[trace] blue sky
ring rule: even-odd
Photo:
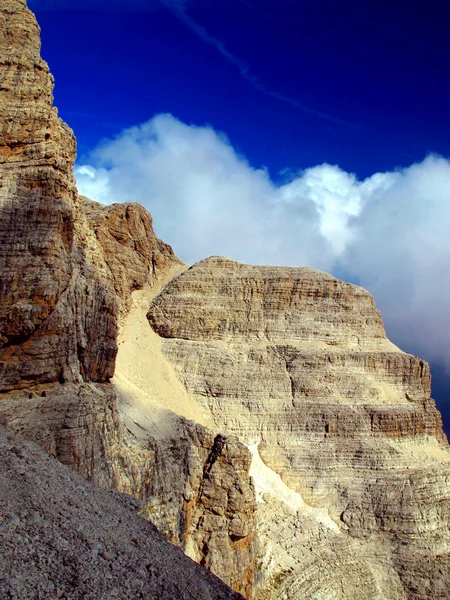
[[[422,355],[435,365],[438,399],[443,407],[449,388],[444,371],[450,367],[449,262],[450,194],[450,39],[448,35],[450,5],[443,1],[425,2],[318,0],[52,0],[28,0],[42,28],[43,53],[56,79],[55,100],[61,115],[76,132],[79,150],[77,176],[81,191],[105,202],[139,200],[153,213],[157,231],[188,263],[211,254],[225,254],[242,261],[313,265],[365,286],[372,292],[383,314],[389,335],[405,350]]]
[[[143,122],[159,112],[168,112],[186,122],[209,123],[226,134],[254,165],[266,165],[276,177],[280,169],[312,166],[326,161],[363,176],[422,160],[428,152],[450,155],[450,126],[449,47],[447,27],[450,16],[450,6],[445,1],[424,3],[339,1],[222,0],[211,2],[192,0],[179,9],[173,0],[134,0],[130,2],[94,0],[29,0],[43,29],[43,51],[56,77],[56,100],[62,115],[77,132],[81,152],[89,150],[101,136],[111,136],[125,126]]]

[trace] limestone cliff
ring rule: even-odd
[[[76,148],[73,133],[58,117],[56,109],[52,107],[53,79],[46,64],[40,57],[39,29],[31,12],[26,9],[25,0],[3,0],[0,12],[0,106],[1,110],[0,139],[0,391],[27,387],[29,382],[76,381],[80,375],[93,381],[104,381],[113,375],[116,350],[116,299],[109,284],[109,276],[98,257],[90,229],[85,227],[72,171]]]
[[[174,254],[172,248],[157,237],[153,230],[152,217],[140,204],[117,204],[110,206],[105,206],[81,196],[84,211],[89,227],[93,229],[106,265],[111,274],[115,292],[119,305],[119,313],[122,318],[128,311],[131,304],[131,292],[147,286],[151,288],[157,284],[174,265],[184,265]]]
[[[0,393],[0,415],[8,420],[10,430],[37,442],[51,454],[100,485],[127,491],[144,500],[146,512],[170,538],[239,589],[249,593],[253,583],[255,531],[253,525],[254,494],[249,477],[250,454],[240,442],[218,434],[166,411],[161,429],[161,410],[156,417],[153,400],[144,396],[142,408],[137,398],[107,384],[115,371],[118,329],[132,305],[131,292],[145,287],[150,293],[170,273],[184,267],[170,247],[154,235],[151,217],[143,207],[133,204],[105,207],[77,195],[72,169],[76,151],[73,133],[58,117],[52,102],[53,79],[40,55],[39,27],[23,0],[5,0],[0,7],[0,104],[2,116],[0,126]],[[139,428],[143,412],[149,432]]]
[[[430,397],[430,374],[426,362],[402,352],[386,339],[382,320],[368,292],[313,269],[253,267],[214,257],[199,263],[170,282],[154,300],[147,315],[153,329],[163,338],[162,349],[187,389],[205,412],[209,411],[217,428],[234,434],[252,448],[254,459],[252,471],[262,504],[259,509],[259,531],[270,548],[265,557],[265,570],[257,597],[291,598],[302,592],[307,598],[443,598],[450,587],[449,571],[450,455],[438,411]]]
[[[243,599],[208,571],[200,567],[164,540],[154,527],[138,515],[139,503],[133,499],[116,493],[100,490],[47,455],[33,444],[21,442],[4,432],[0,425],[0,453],[2,468],[0,475],[0,533],[2,542],[0,546],[0,596],[5,599],[20,598],[110,599],[137,598],[160,598],[164,600],[180,600]]]
[[[105,207],[78,196],[71,171],[76,149],[73,135],[52,106],[52,78],[39,53],[39,29],[24,0],[3,0],[0,11],[0,412],[11,431],[36,442],[50,454],[104,488],[114,488],[140,499],[142,514],[155,523],[164,536],[249,599],[425,599],[448,598],[449,572],[450,455],[439,415],[430,397],[428,364],[401,351],[387,340],[381,318],[368,292],[311,269],[252,267],[215,256],[188,269],[153,232],[151,216],[136,203]],[[109,509],[107,504],[97,504],[99,512]],[[132,517],[129,532],[139,527]],[[143,553],[154,551],[144,543]]]

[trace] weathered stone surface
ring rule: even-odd
[[[422,360],[403,353],[386,339],[381,318],[368,292],[311,269],[249,267],[215,256],[183,272],[183,265],[153,232],[150,214],[136,204],[103,207],[77,195],[72,174],[75,146],[73,135],[52,106],[52,77],[39,55],[39,29],[23,0],[3,0],[0,10],[0,388],[0,418],[6,418],[12,431],[37,442],[48,452],[103,487],[122,490],[142,500],[142,511],[168,538],[247,597],[262,600],[304,597],[312,599],[432,599],[448,597],[450,541],[450,454],[430,392],[430,370]],[[34,588],[21,588],[10,578],[5,589],[12,598],[31,590],[49,594],[33,569]],[[8,537],[8,562],[19,539],[26,539],[22,558],[42,568],[28,553],[28,533]],[[119,576],[111,581],[126,581],[127,596],[135,596],[141,575],[131,582],[118,564]],[[104,589],[94,587],[98,564],[86,575],[84,557],[81,569],[70,573],[92,578],[94,598]],[[161,597],[178,597],[173,582],[168,582]],[[119,323],[121,327],[117,368],[112,385],[106,383],[114,373]],[[100,521],[111,507],[95,503]],[[152,300],[155,290],[172,277],[172,281]],[[114,563],[107,547],[101,559]],[[76,497],[83,513],[89,513],[82,498]],[[69,588],[62,589],[62,597],[73,597]],[[130,559],[134,571],[139,549]],[[106,522],[114,535],[115,520]]]
[[[2,465],[0,476],[0,596],[5,599],[22,598],[112,599],[135,598],[160,598],[164,600],[180,600],[243,599],[212,574],[198,565],[164,540],[155,527],[139,516],[137,509],[140,504],[134,498],[99,489],[46,454],[33,444],[21,442],[5,432],[0,430],[0,457]]]
[[[247,448],[234,437],[217,435],[200,425],[168,412],[164,417],[168,432],[162,437],[152,435],[146,422],[135,414],[133,422],[123,422],[115,388],[109,385],[85,384],[81,386],[46,386],[45,395],[23,392],[4,395],[0,404],[0,417],[6,421],[11,432],[35,441],[50,454],[102,487],[120,490],[142,500],[142,514],[152,521],[170,542],[182,548],[197,562],[207,567],[235,589],[251,598],[259,549],[256,538],[254,490],[249,475],[251,456]]]
[[[124,316],[130,307],[131,292],[147,286],[151,287],[157,284],[174,266],[184,264],[175,256],[171,247],[159,239],[153,231],[152,218],[146,209],[140,205],[135,203],[105,206],[81,196],[84,203],[84,212],[90,226],[94,231],[102,252],[104,260],[111,274],[120,309],[120,316]]]
[[[56,109],[52,107],[53,79],[46,64],[40,57],[39,29],[33,15],[26,7],[24,0],[4,0],[0,9],[0,108],[2,116],[0,132],[0,391],[28,386],[30,382],[76,381],[80,374],[87,379],[103,381],[112,376],[116,351],[116,301],[105,271],[94,266],[97,256],[92,244],[92,235],[85,225],[76,191],[72,168],[75,157],[75,141],[72,131],[58,118]]]
[[[204,467],[214,447],[215,433],[175,417],[170,435],[156,438],[147,432],[143,437],[133,421],[131,433],[123,423],[115,390],[82,382],[107,382],[114,373],[118,327],[131,305],[131,291],[146,287],[152,290],[172,270],[183,266],[170,247],[154,236],[150,214],[140,205],[132,204],[106,207],[77,196],[72,170],[76,150],[73,133],[58,117],[52,102],[53,79],[40,56],[39,27],[23,0],[5,0],[0,8],[0,106],[3,114],[0,126],[0,390],[0,413],[14,431],[40,444],[48,452],[103,487],[116,487],[144,499],[148,513],[175,543],[179,544],[238,588],[250,593],[253,575],[255,530],[253,526],[254,496],[248,473],[251,458],[245,446],[228,437],[209,470]],[[237,534],[239,519],[249,524],[249,532]]]
[[[134,205],[103,207],[78,197],[73,174],[76,146],[72,131],[60,120],[52,103],[53,79],[46,64],[40,57],[39,27],[23,0],[5,0],[0,9],[0,107],[2,115],[0,132],[0,391],[27,387],[31,384],[50,382],[75,382],[82,378],[88,381],[107,382],[114,373],[118,319],[126,312],[131,291],[154,282],[173,264],[180,263],[170,248],[154,235],[150,216],[144,208]]]
[[[447,564],[450,541],[448,526],[450,511],[450,455],[438,411],[430,397],[430,377],[428,365],[418,358],[403,353],[386,339],[381,318],[368,292],[315,270],[253,267],[215,257],[199,263],[172,280],[153,301],[147,316],[151,325],[163,339],[163,353],[176,370],[185,387],[205,412],[209,411],[218,430],[233,433],[253,448],[255,459],[280,476],[284,488],[267,490],[267,474],[255,477],[256,488],[269,514],[281,495],[297,494],[289,505],[300,521],[311,518],[316,521],[316,530],[310,528],[288,549],[286,539],[293,532],[284,521],[277,527],[259,521],[262,539],[272,546],[272,558],[266,558],[266,570],[256,597],[293,598],[292,590],[312,598],[329,598],[344,586],[346,598],[438,598],[450,585]],[[311,587],[300,574],[305,568],[304,557],[321,539],[320,550],[312,572],[323,569],[323,556],[332,556],[337,547],[342,560],[355,565],[352,573],[345,569],[330,570],[326,587]],[[369,579],[364,594],[356,582]]]

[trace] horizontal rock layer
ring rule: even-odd
[[[95,251],[92,247],[90,234],[82,218],[72,170],[76,149],[73,133],[58,117],[56,109],[52,107],[53,79],[46,64],[40,57],[39,29],[33,16],[22,0],[4,0],[0,10],[0,82],[0,107],[2,116],[0,132],[0,391],[28,386],[30,382],[61,381],[75,381],[80,374],[86,378],[100,381],[108,379],[113,373],[116,350],[115,341],[117,330],[115,320],[116,300],[110,288],[107,273],[94,267]]]
[[[154,235],[150,214],[138,205],[104,207],[78,198],[73,172],[76,144],[72,131],[59,118],[52,104],[53,80],[47,65],[40,57],[39,27],[23,0],[4,0],[0,9],[0,108],[2,117],[0,123],[0,392],[48,382],[107,381],[113,376],[117,349],[116,341],[119,317],[126,312],[131,291],[154,282],[173,264],[179,264],[171,249]]]
[[[78,196],[72,170],[76,149],[73,132],[60,120],[52,103],[53,79],[40,55],[39,27],[23,0],[5,0],[0,8],[0,105],[2,116],[0,127],[0,410],[14,431],[35,441],[60,460],[102,486],[123,489],[145,500],[146,513],[179,545],[246,593],[253,583],[254,497],[248,475],[250,456],[243,444],[227,440],[206,472],[204,467],[214,447],[216,433],[178,420],[169,439],[138,435],[140,428],[133,423],[133,433],[123,426],[118,399],[112,388],[87,385],[83,382],[107,382],[115,372],[118,326],[130,308],[132,291],[157,286],[169,271],[183,266],[170,247],[154,235],[150,213],[137,204],[103,206]]]
[[[142,500],[142,514],[152,521],[170,542],[182,548],[194,559],[216,573],[234,588],[251,598],[258,551],[254,518],[255,507],[254,492],[249,476],[251,457],[249,451],[236,438],[214,434],[206,428],[168,412],[164,417],[167,427],[167,435],[156,437],[149,432],[144,421],[124,422],[115,388],[109,385],[85,384],[81,386],[45,386],[36,391],[4,394],[0,404],[0,417],[6,421],[11,432],[36,442],[50,454],[102,487],[122,491]]]
[[[428,365],[418,358],[403,353],[387,340],[380,315],[368,292],[311,269],[252,267],[215,257],[199,263],[173,280],[153,301],[147,315],[153,330],[161,336],[164,355],[176,370],[187,391],[211,414],[217,429],[233,433],[248,444],[256,444],[261,458],[303,502],[299,515],[308,515],[311,509],[320,510],[331,519],[326,533],[309,529],[294,548],[285,549],[286,531],[274,539],[265,523],[260,525],[261,534],[273,548],[273,560],[277,561],[277,552],[291,555],[292,568],[288,577],[285,564],[268,567],[257,597],[293,597],[288,590],[292,588],[316,598],[329,598],[345,585],[346,598],[433,598],[450,583],[442,565],[446,564],[450,542],[447,528],[436,537],[437,523],[447,523],[450,513],[450,455],[442,429],[441,418],[430,396],[430,375]],[[329,539],[328,553],[333,547],[346,547],[347,559],[370,579],[365,595],[342,570],[335,572],[328,585],[313,592],[299,576],[304,567],[301,549],[325,537]],[[269,505],[280,501],[271,493],[264,496]],[[425,564],[421,572],[410,570],[420,559]],[[394,572],[397,583],[395,589],[387,583]],[[375,564],[384,577],[375,576]]]

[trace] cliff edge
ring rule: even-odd
[[[450,455],[440,416],[430,395],[430,371],[425,361],[401,351],[387,339],[380,314],[367,291],[310,268],[254,267],[215,256],[188,268],[154,232],[150,214],[138,204],[103,206],[78,195],[73,176],[75,138],[52,105],[53,79],[40,55],[39,27],[23,0],[3,0],[0,10],[0,414],[10,432],[37,443],[46,452],[102,488],[123,492],[137,500],[141,515],[153,522],[166,541],[123,504],[133,502],[92,487],[33,447],[0,433],[5,540],[0,585],[3,594],[61,593],[66,598],[83,589],[85,596],[146,593],[166,597],[239,597],[165,542],[174,544],[249,600],[293,599],[416,600],[447,598],[450,587]],[[19,554],[31,564],[32,578],[13,577],[11,564],[20,540],[26,540]],[[79,521],[82,514],[98,537],[89,543]],[[156,567],[142,571],[153,553]],[[181,579],[179,586],[169,574],[172,568]],[[40,501],[32,507],[31,488]]]

